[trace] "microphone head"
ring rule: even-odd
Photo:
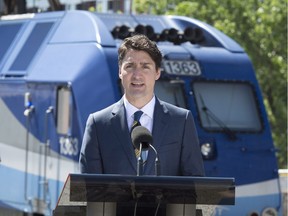
[[[149,148],[149,144],[153,144],[152,143],[153,140],[152,135],[148,129],[142,126],[137,126],[132,130],[131,135],[132,142],[135,148],[140,149],[140,144],[142,144],[142,150],[147,150]]]

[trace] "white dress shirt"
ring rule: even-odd
[[[155,102],[156,100],[154,95],[150,102],[140,109],[137,108],[130,103],[129,102],[124,95],[124,104],[126,111],[127,118],[127,122],[129,130],[130,132],[134,119],[134,114],[136,111],[141,110],[143,113],[139,120],[141,125],[142,126],[147,128],[150,132],[152,135],[153,123],[153,115],[155,106]],[[147,159],[148,151],[143,151],[142,154],[143,161],[145,161]]]

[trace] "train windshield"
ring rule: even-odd
[[[195,82],[193,85],[193,89],[201,123],[202,127],[211,131],[228,130],[248,132],[259,132],[262,128],[260,117],[257,106],[257,103],[251,86],[246,83],[237,83],[215,82]]]
[[[179,107],[187,108],[186,99],[185,101],[184,92],[184,83],[179,80],[157,80],[155,86],[155,92],[157,97],[162,100],[175,105]]]

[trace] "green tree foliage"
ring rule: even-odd
[[[276,146],[279,150],[278,155],[278,159],[280,168],[287,168],[287,4],[286,0],[248,0],[244,1],[234,0],[197,0],[191,1],[169,0],[159,0],[155,3],[153,1],[137,0],[136,6],[136,12],[158,14],[173,14],[196,18],[213,26],[226,34],[235,40],[243,47],[250,57],[256,70],[256,75],[259,81],[264,99],[264,101],[273,133],[273,139]],[[137,8],[143,9],[138,11]]]

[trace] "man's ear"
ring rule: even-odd
[[[119,68],[118,75],[121,80],[122,78],[122,74],[120,69]]]
[[[158,80],[160,78],[161,74],[161,69],[159,67],[156,72],[156,75],[155,80]]]

